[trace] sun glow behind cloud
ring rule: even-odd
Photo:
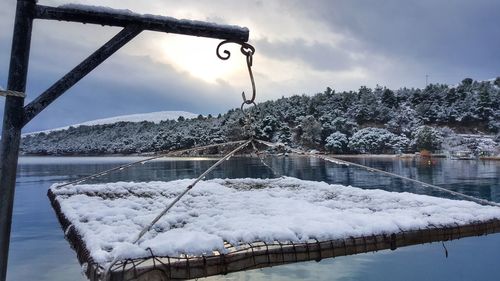
[[[160,41],[161,57],[162,62],[172,65],[177,71],[187,73],[193,77],[197,78],[209,83],[216,83],[220,80],[226,80],[232,76],[242,74],[238,72],[244,71],[245,61],[244,57],[236,46],[228,46],[231,53],[230,60],[221,60],[216,55],[216,47],[222,41],[211,39],[182,36],[170,36]]]
[[[459,1],[451,7],[447,1],[423,0],[408,4],[397,1],[367,4],[356,1],[308,1],[286,0],[264,1],[260,0],[242,1],[221,0],[213,1],[186,0],[182,1],[93,0],[70,0],[78,4],[106,6],[118,9],[126,9],[143,14],[152,14],[249,27],[250,33],[249,43],[256,47],[253,69],[257,90],[257,102],[298,94],[311,94],[323,91],[328,85],[336,90],[356,90],[362,85],[373,87],[377,84],[393,88],[425,86],[425,74],[430,74],[430,82],[455,83],[468,76],[479,80],[498,76],[499,36],[491,36],[496,33],[498,0]],[[244,57],[236,45],[231,46],[232,56],[227,62],[217,58],[215,50],[220,40],[144,31],[71,90],[76,94],[67,95],[49,107],[53,114],[41,115],[37,130],[66,125],[69,121],[45,118],[56,113],[65,114],[71,102],[85,108],[92,106],[94,110],[72,111],[76,122],[118,115],[158,110],[161,99],[173,110],[185,110],[200,113],[221,112],[241,102],[241,91],[250,92],[251,88]],[[32,92],[42,91],[62,75],[117,33],[121,28],[37,20],[34,24],[28,85]],[[0,72],[0,84],[6,84],[15,6],[15,1],[0,1],[0,25],[5,32],[0,33],[0,61],[4,66]],[[68,3],[68,0],[39,0],[40,5],[56,6]],[[98,105],[86,95],[90,91],[101,94],[103,101]],[[110,110],[109,105],[117,102],[109,97],[116,92],[120,92],[120,105]],[[150,94],[142,97],[145,87]],[[0,115],[3,107],[0,98]]]

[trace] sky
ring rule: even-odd
[[[403,87],[425,87],[427,74],[429,83],[456,84],[467,77],[482,81],[500,76],[500,16],[500,0],[417,0],[413,1],[391,0],[380,1],[362,0],[253,0],[243,1],[221,0],[150,1],[127,0],[70,0],[71,3],[106,6],[119,9],[129,9],[138,13],[153,14],[249,27],[250,43],[256,47],[253,64],[258,102],[299,94],[315,94],[331,87],[337,91],[356,90],[363,86],[373,87],[379,85],[395,89]],[[187,111],[199,114],[218,114],[241,105],[241,91],[252,92],[243,54],[233,47],[230,61],[220,61],[214,53],[220,40],[154,32],[142,33],[69,90],[25,127],[24,132],[43,130],[111,116],[169,110]],[[37,96],[117,33],[121,28],[75,23],[35,20],[31,46],[26,103]],[[15,0],[0,1],[0,86],[6,89],[15,7]],[[68,3],[67,1],[39,0],[40,5],[56,6]],[[3,117],[4,98],[0,96],[0,113]]]

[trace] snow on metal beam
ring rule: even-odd
[[[181,19],[181,20],[170,17],[135,13],[129,10],[115,9],[106,7],[71,4],[55,7],[37,5],[35,18],[49,20],[68,21],[104,25],[125,27],[131,25],[136,25],[145,30],[180,34],[203,37],[241,41],[248,42],[249,34],[249,29],[232,25],[223,25],[207,22]]]

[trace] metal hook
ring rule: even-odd
[[[244,104],[255,104],[254,99],[255,101],[256,95],[256,90],[254,78],[253,73],[251,68],[253,63],[253,55],[255,52],[255,48],[251,45],[247,43],[237,41],[229,40],[222,41],[217,47],[216,54],[220,60],[228,60],[232,54],[227,50],[223,50],[223,55],[221,54],[220,49],[221,46],[228,43],[233,43],[241,45],[240,52],[247,57],[246,58],[247,67],[249,74],[252,86],[252,97],[249,99],[247,99],[244,90],[242,93],[243,103],[241,107],[243,109]]]

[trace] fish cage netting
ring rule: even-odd
[[[173,209],[145,239],[139,255],[124,255],[113,264],[108,272],[110,280],[150,280],[155,275],[156,280],[189,279],[296,262],[369,252],[437,241],[445,241],[465,237],[500,232],[500,209],[492,206],[484,206],[471,202],[437,198],[429,196],[360,189],[283,177],[275,179],[219,179],[200,182],[198,187],[192,190],[178,207]],[[93,218],[84,207],[78,215],[78,207],[72,199],[81,201],[81,206],[89,205],[96,206],[93,202],[102,202],[110,208],[103,213],[113,215],[113,204],[121,200],[135,199],[166,202],[184,186],[188,180],[159,183],[117,183],[102,185],[69,185],[62,188],[55,186],[49,190],[49,197],[65,232],[90,280],[103,280],[104,272],[114,251],[109,249],[110,241],[105,241],[102,253],[96,254],[96,249],[89,245],[95,244],[98,235],[89,236],[90,224],[99,223],[99,219]],[[205,228],[206,234],[219,237],[218,247],[181,251],[165,251],[148,242],[170,231],[192,231],[199,231],[193,225]],[[251,223],[245,227],[245,221],[264,225],[262,229],[248,237],[217,232],[217,226],[209,230],[210,220],[222,219],[221,226],[236,224],[242,233],[256,226]],[[189,204],[196,207],[199,212],[198,217],[185,216],[194,210],[186,209]],[[238,208],[252,212],[255,216],[238,217]],[[133,225],[127,232],[135,232],[141,227],[124,219],[122,223]],[[145,205],[140,212],[153,212],[154,206]],[[176,225],[176,219],[180,216],[186,219],[186,224]],[[286,229],[295,231],[295,237],[284,235]],[[197,219],[208,210],[213,211],[203,220]],[[385,224],[384,227],[370,225],[370,221]],[[276,227],[281,220],[285,222],[281,229]],[[265,229],[274,229],[274,237]],[[284,220],[285,216],[293,216],[288,222]],[[106,260],[101,254],[110,254]],[[414,220],[407,221],[410,213]],[[289,223],[298,218],[298,223]],[[201,243],[195,239],[190,243]],[[163,243],[163,247],[173,246]],[[249,200],[248,206],[242,205]],[[354,231],[364,227],[363,231]],[[118,243],[112,246],[119,248]],[[237,233],[239,229],[231,229]]]

